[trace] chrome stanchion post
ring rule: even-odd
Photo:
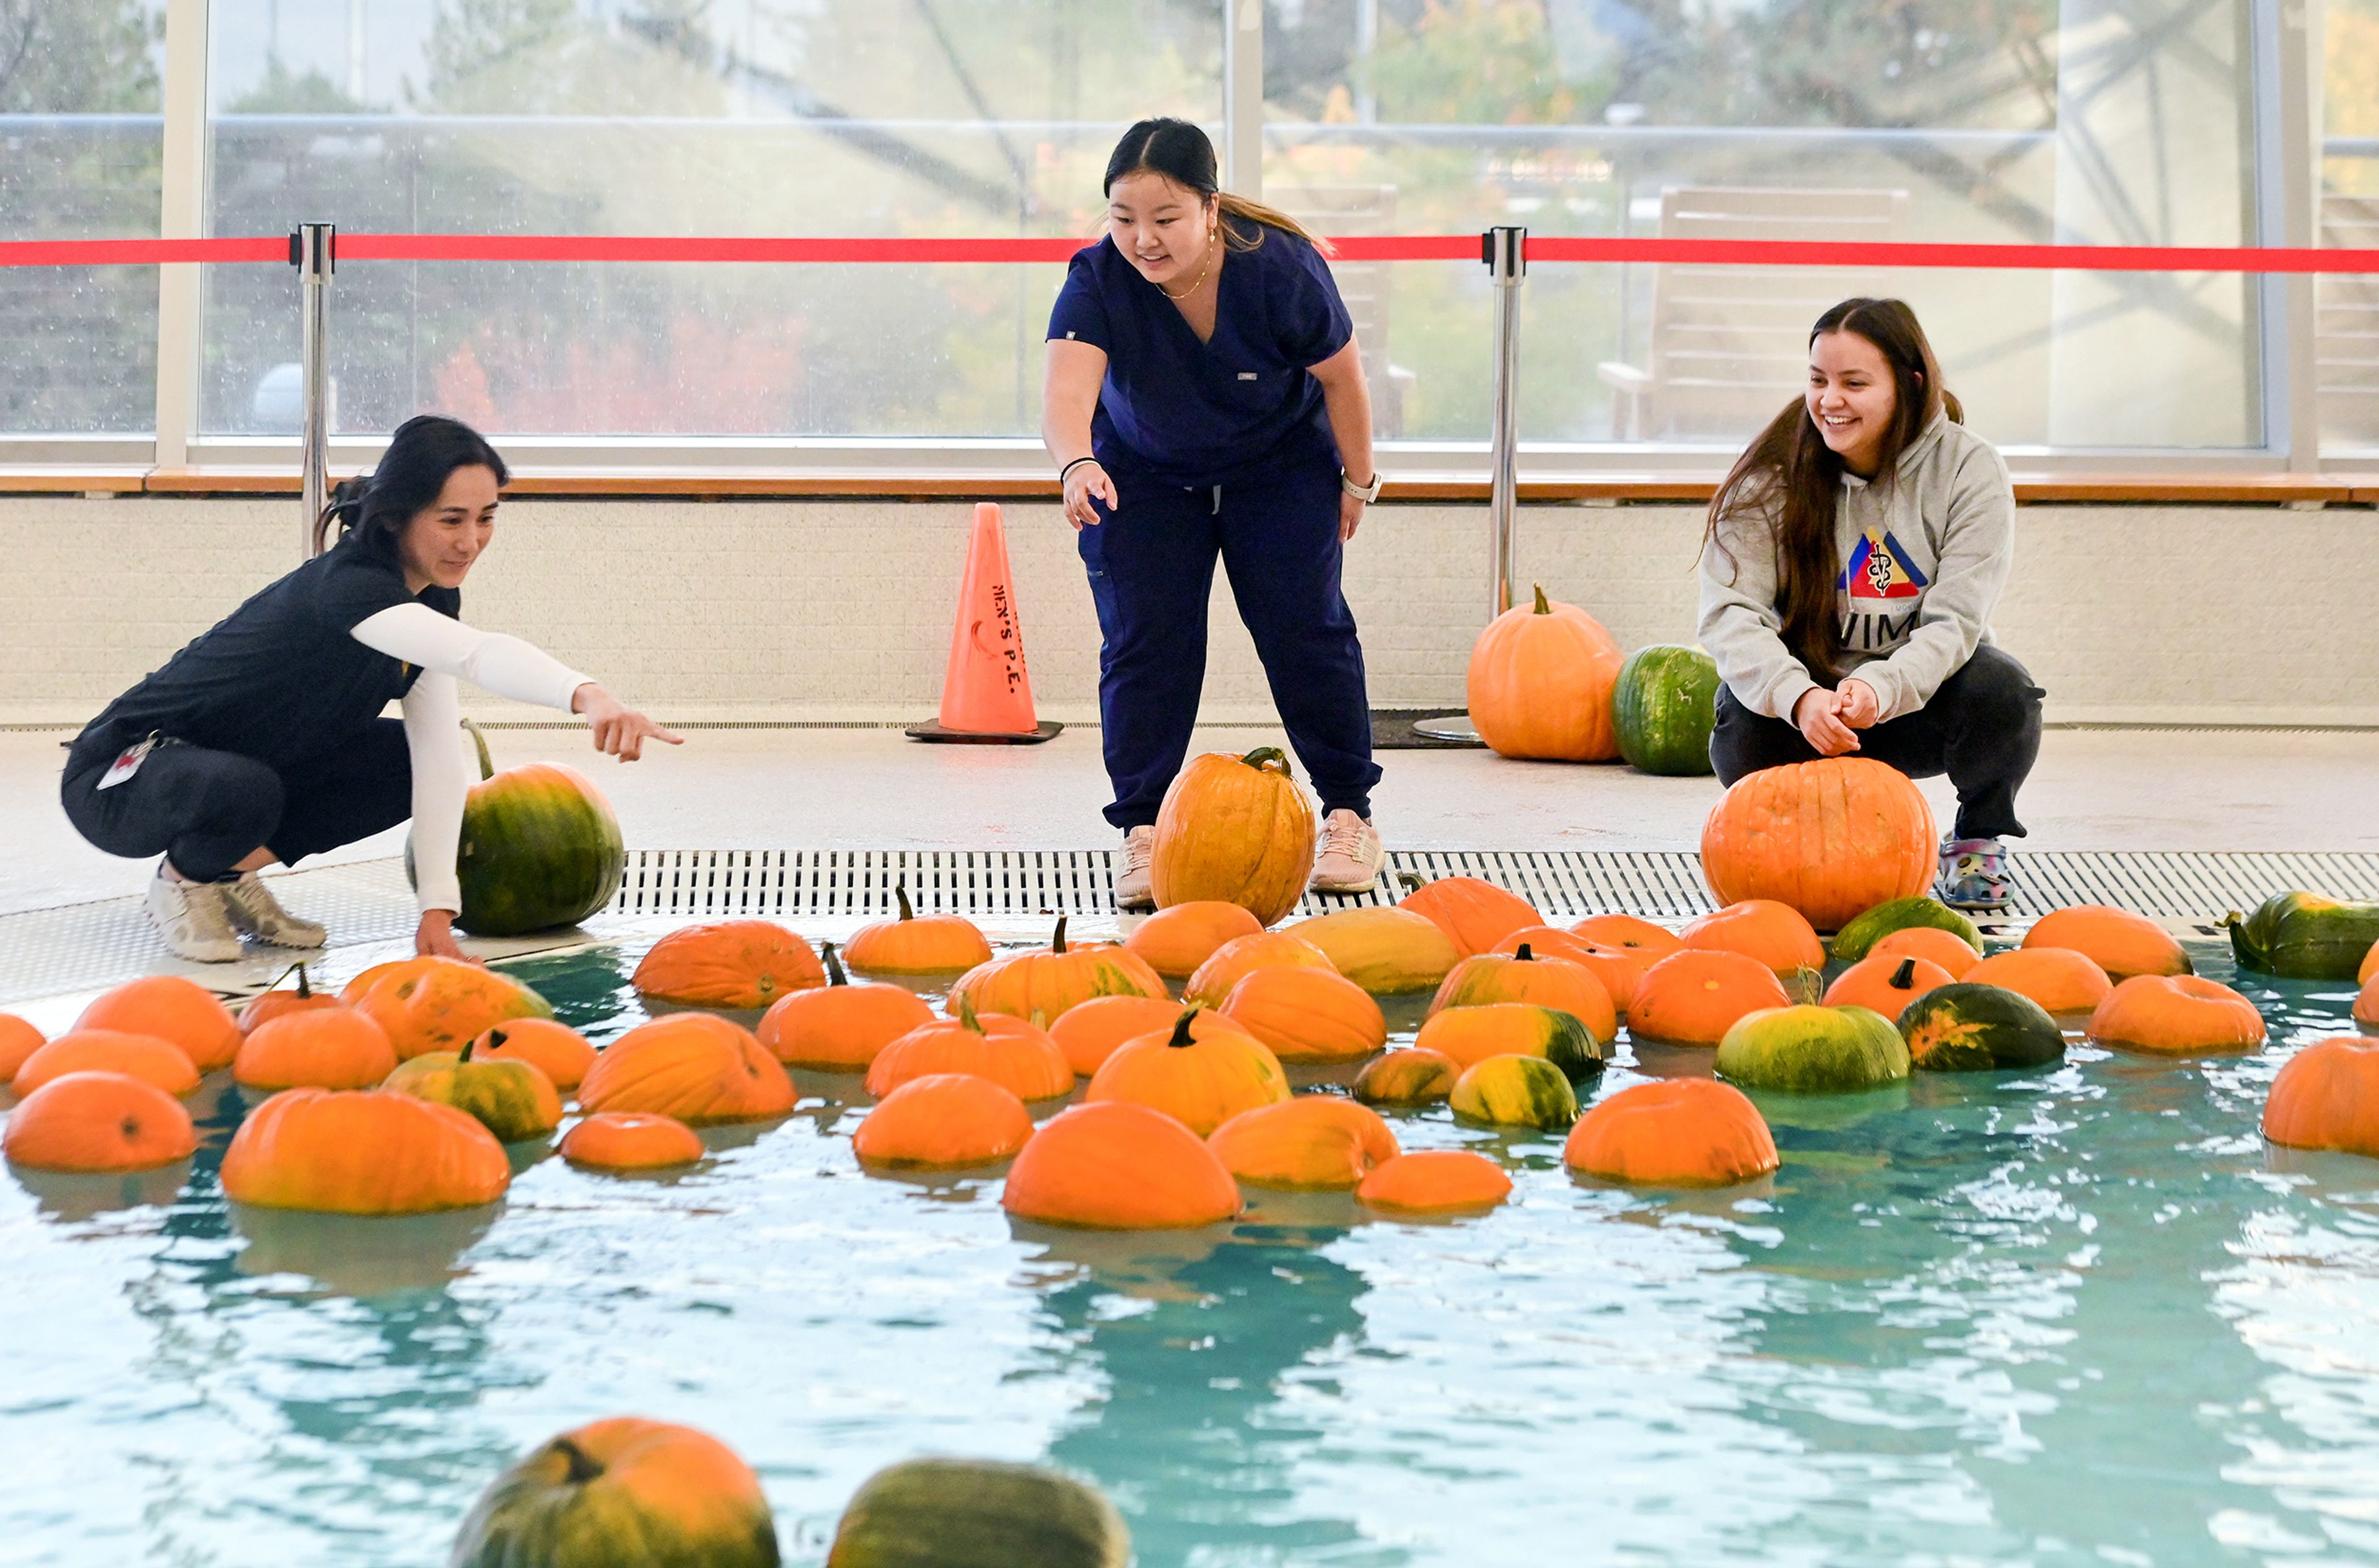
[[[1482,259],[1489,268],[1494,291],[1493,327],[1496,358],[1491,404],[1491,489],[1489,514],[1489,621],[1505,613],[1513,605],[1514,526],[1516,508],[1518,294],[1526,273],[1526,229],[1519,226],[1496,226],[1482,234]],[[1477,742],[1479,738],[1475,725],[1467,715],[1415,721],[1414,732],[1427,739]]]
[[[327,501],[327,439],[329,417],[329,384],[327,369],[328,291],[335,266],[335,225],[311,222],[298,226],[290,235],[290,260],[298,271],[301,292],[301,344],[302,406],[301,440],[303,524],[302,554],[309,558],[316,549],[315,525]]]

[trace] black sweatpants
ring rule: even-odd
[[[2025,831],[2015,814],[2015,796],[2036,760],[2041,733],[2041,691],[2019,661],[1991,645],[1984,645],[1938,689],[1925,707],[1858,732],[1861,756],[1886,763],[1914,778],[1948,774],[1959,801],[1954,836],[1961,838],[2022,837]],[[1719,779],[1728,787],[1747,774],[1775,766],[1815,760],[1819,755],[1793,723],[1752,712],[1721,685],[1709,753]]]
[[[97,788],[117,754],[71,760],[60,791],[69,823],[92,845],[111,854],[139,859],[163,853],[182,875],[195,881],[218,880],[258,848],[266,848],[284,864],[361,839],[410,818],[412,765],[401,720],[379,718],[299,770],[281,772],[251,757],[166,740],[151,752],[133,777],[104,791]]]

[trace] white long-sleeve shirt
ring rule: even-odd
[[[590,681],[522,639],[472,628],[421,603],[406,603],[376,612],[353,627],[356,642],[423,669],[401,703],[412,772],[413,844],[419,908],[460,911],[461,897],[456,869],[461,823],[471,778],[461,733],[458,681],[466,681],[500,696],[570,712],[576,691]]]

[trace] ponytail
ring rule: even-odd
[[[1277,209],[1219,188],[1215,151],[1205,132],[1193,122],[1161,116],[1134,123],[1117,144],[1105,170],[1102,192],[1110,192],[1116,181],[1140,173],[1153,173],[1218,205],[1225,242],[1231,250],[1250,251],[1262,245],[1266,229],[1277,229],[1311,244],[1326,255],[1334,253],[1328,245],[1294,218]]]

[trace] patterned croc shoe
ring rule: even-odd
[[[2012,887],[2008,874],[2006,847],[1997,838],[1946,838],[1942,844],[1937,889],[1942,901],[1957,911],[2004,911],[2012,901]]]

